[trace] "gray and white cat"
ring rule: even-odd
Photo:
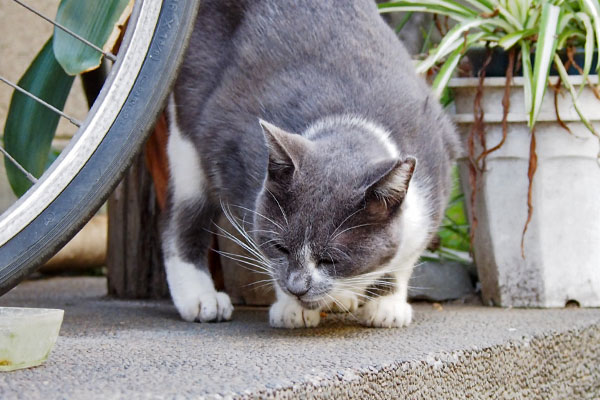
[[[229,321],[233,310],[228,294],[216,291],[207,268],[207,254],[215,222],[225,210],[230,220],[246,234],[252,259],[241,259],[271,274],[278,296],[270,311],[270,324],[278,328],[314,327],[320,322],[320,309],[331,306],[356,313],[361,324],[377,327],[398,327],[410,324],[413,312],[407,301],[407,285],[411,271],[439,225],[449,192],[449,171],[458,145],[453,128],[424,81],[414,73],[409,54],[378,14],[374,0],[325,1],[321,0],[203,0],[191,43],[169,103],[170,134],[168,148],[170,166],[169,203],[163,238],[166,269],[172,300],[185,321]]]

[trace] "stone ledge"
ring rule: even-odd
[[[106,281],[101,278],[62,278],[24,283],[0,299],[0,306],[56,307],[65,309],[65,319],[57,345],[46,364],[40,367],[0,375],[0,399],[117,398],[137,399],[220,398],[394,398],[403,396],[417,398],[600,398],[600,309],[581,309],[527,310],[490,308],[472,305],[443,305],[441,312],[426,303],[415,305],[415,321],[409,328],[394,330],[367,329],[356,325],[353,319],[332,315],[327,317],[323,326],[312,330],[274,330],[267,325],[267,309],[246,308],[237,310],[230,324],[191,324],[180,321],[171,303],[163,301],[119,301],[106,298]]]

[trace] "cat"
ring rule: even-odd
[[[407,286],[411,271],[439,226],[449,193],[451,167],[459,146],[454,128],[423,79],[415,74],[410,55],[379,15],[374,0],[350,0],[343,2],[316,0],[203,0],[185,59],[168,104],[169,128],[168,156],[170,165],[169,198],[162,238],[167,280],[173,301],[183,320],[203,322],[231,320],[233,308],[227,293],[216,291],[206,264],[212,234],[222,232],[214,223],[224,213],[246,240],[244,246],[252,257],[238,256],[239,261],[269,274],[278,298],[269,311],[269,323],[275,327],[293,328],[318,326],[322,310],[330,307],[354,313],[361,324],[376,327],[400,327],[410,324],[413,310],[407,301]]]

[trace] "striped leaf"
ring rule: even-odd
[[[600,5],[597,0],[580,0],[582,5],[582,9],[589,15],[590,15],[592,23],[594,27],[596,39],[596,49],[600,49]],[[597,71],[600,71],[600,61],[597,67]]]
[[[557,28],[561,13],[561,8],[545,2],[543,6],[539,29],[538,39],[536,47],[532,83],[532,107],[529,116],[529,126],[532,127],[535,125],[548,84],[549,71],[556,48],[557,42],[555,37],[557,33]],[[528,57],[523,56],[523,60]]]
[[[577,94],[574,86],[570,83],[568,74],[559,56],[555,54],[554,57],[554,62],[557,69],[561,78],[562,84],[568,89],[572,99],[572,103],[576,111],[582,122],[591,133],[600,138],[600,134],[596,131],[591,123],[583,113],[579,107],[577,103]]]

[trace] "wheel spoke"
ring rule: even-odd
[[[16,167],[20,170],[31,183],[35,184],[38,180],[30,173],[16,160],[1,146],[0,147],[0,152]]]
[[[38,11],[26,4],[19,0],[12,0],[16,3],[27,9],[58,28],[84,43],[90,47],[101,53],[113,62],[116,61],[116,56],[110,52],[107,52],[102,49],[84,38],[60,24],[42,14]]]
[[[60,110],[38,97],[23,89],[17,85],[1,76],[0,77],[0,81],[1,81],[10,86],[16,90],[30,97],[51,110],[70,121],[73,124],[78,127],[80,127],[82,123],[78,120],[66,114]]]

